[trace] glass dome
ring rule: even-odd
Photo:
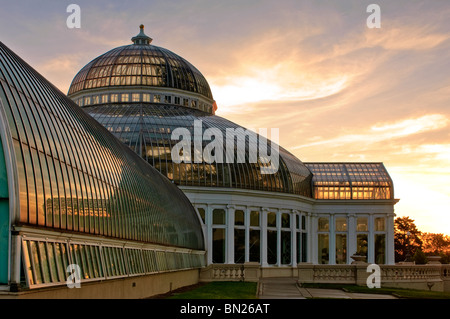
[[[144,103],[129,104],[118,103],[88,107],[83,109],[98,121],[123,142],[170,179],[179,185],[192,186],[224,187],[290,193],[311,197],[311,183],[312,175],[309,169],[298,159],[280,146],[279,170],[273,174],[261,174],[261,168],[265,165],[260,162],[254,163],[249,160],[249,140],[241,131],[240,135],[237,130],[240,126],[221,117],[204,112],[170,104]],[[226,151],[226,128],[234,129],[238,136],[237,139],[245,139],[246,143],[245,162],[239,164],[234,151],[235,159],[233,163],[208,163],[204,160],[200,163],[175,163],[171,157],[171,150],[179,140],[172,140],[171,136],[174,129],[181,127],[194,132],[194,121],[202,121],[202,132],[209,128],[218,128],[222,133],[223,137],[224,155]],[[210,141],[203,140],[203,150]],[[193,141],[191,147],[191,155],[195,152]],[[259,136],[260,141],[267,143],[263,137]]]
[[[152,39],[145,35],[141,24],[140,34],[132,38],[133,44],[113,49],[90,62],[75,76],[69,91],[69,96],[112,133],[176,184],[187,186],[224,187],[289,193],[312,197],[312,173],[301,161],[284,149],[279,146],[279,170],[272,174],[264,174],[260,171],[266,164],[249,160],[252,154],[247,135],[235,131],[241,126],[213,114],[216,108],[208,83],[198,70],[184,59],[168,50],[150,44]],[[171,150],[178,141],[172,140],[171,136],[174,129],[183,127],[193,133],[195,121],[202,121],[204,131],[209,128],[218,128],[223,134],[223,145],[226,145],[226,128],[234,129],[238,140],[246,140],[245,161],[236,158],[233,163],[208,163],[204,160],[197,163],[175,163],[171,157]],[[257,135],[257,140],[272,143]],[[203,149],[211,141],[203,141]],[[196,153],[193,141],[191,154]]]
[[[209,85],[204,77],[191,63],[174,53],[166,49],[150,44],[152,39],[146,36],[143,32],[143,27],[141,24],[141,31],[137,36],[132,38],[133,44],[119,47],[111,50],[93,60],[80,70],[73,80],[69,90],[68,95],[72,98],[74,94],[81,91],[99,88],[106,88],[128,86],[146,86],[170,88],[195,93],[212,100],[213,98]]]

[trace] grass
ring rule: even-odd
[[[365,286],[348,285],[328,284],[306,284],[306,283],[301,286],[307,288],[313,288],[336,289],[342,289],[348,292],[353,293],[359,293],[382,294],[390,294],[395,296],[399,298],[414,299],[450,299],[450,292],[442,292],[422,290],[414,290],[398,288],[375,288],[371,289]]]
[[[211,283],[202,284],[191,290],[180,292],[174,291],[167,299],[256,299],[256,295],[257,283],[253,282],[209,282]]]

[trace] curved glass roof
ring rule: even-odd
[[[28,225],[65,232],[70,231],[120,239],[204,250],[203,233],[196,212],[182,191],[117,139],[16,55],[0,42],[0,134],[5,154],[13,154],[9,164],[14,178],[13,183],[18,195],[10,199],[12,207],[17,207],[17,215],[11,216],[13,225]],[[125,48],[117,51],[123,52]]]
[[[311,197],[311,182],[312,174],[304,164],[292,154],[280,147],[279,168],[275,174],[262,174],[261,169],[266,166],[260,161],[255,162],[249,159],[251,152],[249,145],[249,139],[245,133],[245,129],[234,123],[223,118],[208,113],[171,104],[139,103],[113,103],[83,108],[88,113],[162,173],[179,185],[196,186],[225,187],[280,192],[296,194]],[[238,140],[245,140],[245,159],[237,157],[238,151],[233,152],[235,157],[231,164],[226,161],[209,163],[204,159],[197,163],[176,163],[171,160],[171,149],[180,141],[171,139],[172,132],[178,128],[187,128],[194,137],[195,121],[201,121],[203,134],[207,128],[216,128],[222,131],[224,152],[228,146],[226,141],[227,129],[234,129]],[[203,139],[202,144],[202,150],[212,141]],[[269,144],[263,137],[258,136],[259,142]],[[191,154],[195,153],[194,143],[192,138],[191,149]],[[236,141],[235,148],[240,145]],[[241,127],[241,132],[235,131]]]
[[[93,60],[80,70],[73,80],[68,93],[69,97],[79,91],[98,88],[129,86],[139,86],[162,87],[178,89],[199,94],[212,100],[213,98],[209,85],[203,75],[193,65],[183,58],[172,52],[166,49],[149,44],[152,40],[143,33],[143,26],[141,26],[141,31],[139,35],[132,38],[133,44],[119,47],[111,50]]]
[[[304,163],[314,174],[313,180],[314,198],[319,199],[377,199],[394,199],[394,193],[393,183],[386,169],[382,163]]]

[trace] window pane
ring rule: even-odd
[[[237,263],[244,263],[245,261],[245,230],[243,229],[235,229],[234,236],[234,247],[235,251],[234,262]]]
[[[276,213],[272,212],[268,212],[267,215],[267,226],[270,227],[276,227]]]
[[[49,257],[49,263],[51,271],[52,278],[51,282],[56,282],[60,281],[58,275],[57,265],[56,263],[54,251],[53,247],[54,243],[47,243],[47,249]]]
[[[347,235],[345,234],[336,234],[336,264],[346,264],[347,262]]]
[[[284,213],[282,215],[282,227],[285,228],[290,228],[290,214]]]
[[[385,234],[375,234],[375,263],[378,264],[385,264],[386,247],[385,240]]]
[[[306,217],[305,216],[301,216],[302,222],[302,230],[305,230],[306,228]]]
[[[375,231],[385,231],[385,218],[375,218]]]
[[[225,261],[225,229],[219,228],[214,228],[213,231],[213,251],[212,258],[213,263],[224,263]]]
[[[46,249],[45,244],[44,242],[38,242],[39,254],[40,261],[41,265],[42,268],[41,268],[43,276],[44,282],[47,283],[51,282],[49,264],[48,266],[48,261]]]
[[[250,229],[250,233],[249,252],[249,261],[252,262],[260,262],[260,230],[258,230]]]
[[[277,262],[277,231],[273,230],[268,230],[267,233],[267,258],[268,264],[276,264]]]
[[[319,264],[328,264],[329,262],[329,235],[327,234],[318,234],[318,248]]]
[[[198,211],[203,222],[204,224],[205,222],[205,209],[201,208],[198,208]]]
[[[301,249],[302,253],[302,257],[301,261],[303,262],[307,262],[307,235],[306,233],[302,233]]]
[[[224,225],[225,223],[225,211],[222,209],[214,209],[213,212],[213,224],[220,225]]]
[[[347,231],[347,219],[344,217],[337,217],[335,221],[335,230],[338,231]]]
[[[368,231],[368,221],[367,217],[359,217],[361,218],[357,218],[357,231]]]
[[[34,281],[36,285],[37,284],[43,283],[41,268],[40,259],[38,251],[37,244],[35,241],[30,241],[30,252],[31,256],[35,269],[35,273],[36,277]]]
[[[244,211],[240,210],[236,210],[235,213],[235,225],[244,225]]]
[[[328,218],[322,217],[318,219],[318,231],[329,231],[329,222]]]
[[[251,211],[250,218],[250,226],[252,226],[259,227],[260,223],[259,222],[259,212],[257,211]]]
[[[356,254],[359,255],[366,256],[367,258],[368,242],[368,235],[366,234],[358,234],[357,237],[357,250]]]
[[[284,264],[290,264],[291,262],[291,232],[289,231],[282,231],[281,234],[281,263]]]

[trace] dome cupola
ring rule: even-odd
[[[185,59],[167,49],[151,44],[153,39],[144,33],[144,26],[141,24],[139,34],[132,38],[132,44],[118,47],[103,54],[93,60],[80,70],[73,80],[69,89],[68,96],[82,107],[100,104],[122,102],[149,102],[174,104],[207,112],[213,114],[217,108],[208,83],[200,71]]]

